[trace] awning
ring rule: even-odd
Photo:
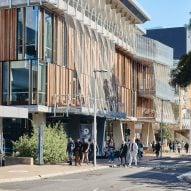
[[[26,108],[17,107],[9,106],[0,106],[0,117],[13,118],[28,118],[28,109]]]

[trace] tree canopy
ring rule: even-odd
[[[178,63],[178,64],[175,69],[174,68],[171,72],[171,82],[170,80],[171,85],[175,87],[177,85],[179,85],[181,87],[185,87],[189,85],[190,83],[191,85],[191,52],[190,52],[187,54],[183,55]]]

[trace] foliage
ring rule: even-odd
[[[44,135],[43,154],[43,158],[45,163],[54,163],[58,161],[65,161],[67,158],[66,152],[67,142],[67,138],[66,134],[63,130],[63,128],[61,124],[57,123],[52,126],[48,125],[49,126],[44,125]],[[35,161],[36,159],[37,161],[38,153],[38,132],[37,128],[33,125],[33,133],[31,136],[25,135],[21,136],[18,141],[13,142],[14,151],[19,154],[18,155],[18,156],[25,157],[33,157]]]
[[[184,87],[188,86],[191,82],[191,52],[189,52],[189,53],[182,56],[176,68],[171,71],[171,79],[170,84],[175,87],[177,85],[181,86],[179,87]]]
[[[163,125],[162,128],[162,133],[163,139],[167,139],[167,141],[172,141],[173,135],[172,137],[172,132],[171,131],[167,126]]]

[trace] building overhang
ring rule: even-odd
[[[144,122],[142,123],[146,122],[155,123],[156,121],[155,117],[137,117],[137,122]]]
[[[28,109],[26,108],[17,107],[9,106],[0,106],[0,117],[3,118],[28,118]]]
[[[107,3],[112,5],[112,8],[117,9],[119,13],[120,12],[123,17],[127,17],[127,20],[129,20],[133,21],[134,24],[140,24],[150,20],[150,17],[148,15],[138,3],[133,0],[106,0],[106,4]]]
[[[23,106],[18,106],[26,109],[27,109],[29,113],[33,113],[38,112],[47,113],[51,112],[52,108],[51,110],[51,107],[49,107],[41,105],[21,105]]]

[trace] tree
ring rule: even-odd
[[[185,87],[189,85],[190,83],[191,85],[191,52],[189,52],[189,53],[182,56],[178,64],[175,69],[174,68],[171,72],[171,79],[170,84],[175,87],[177,85],[179,85],[181,87]]]
[[[171,141],[172,141],[173,136],[172,135],[172,131],[169,129],[171,128],[169,128],[165,125],[163,123],[162,128],[162,136],[164,140],[165,138],[168,142]]]

